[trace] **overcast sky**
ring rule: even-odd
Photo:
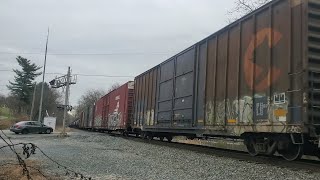
[[[0,94],[8,94],[9,92],[6,87],[8,81],[13,79],[14,74],[3,70],[11,70],[18,67],[15,57],[20,55],[29,59],[40,66],[43,65],[47,28],[50,27],[50,32],[46,73],[66,73],[69,65],[72,69],[72,73],[99,75],[126,76],[133,76],[125,78],[118,78],[78,76],[78,81],[76,85],[72,85],[70,98],[71,104],[75,105],[82,94],[88,89],[101,89],[106,90],[115,82],[123,83],[129,80],[133,80],[135,76],[147,70],[227,25],[227,11],[233,7],[234,0],[85,0],[27,0],[2,0],[0,7],[0,20],[1,24],[0,33]],[[57,75],[47,74],[45,78],[46,83],[51,80]],[[40,82],[42,77],[35,79]]]

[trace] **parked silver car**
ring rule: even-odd
[[[22,133],[22,134],[33,133],[44,133],[49,134],[54,131],[53,130],[52,128],[36,121],[22,121],[13,125],[9,130],[17,134]]]

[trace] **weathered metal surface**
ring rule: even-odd
[[[159,65],[135,78],[137,83],[136,94],[136,104],[135,121],[141,122],[135,124],[138,128],[153,130],[166,128],[171,130],[178,129],[190,130],[195,129],[204,134],[222,134],[238,136],[245,132],[274,132],[279,133],[306,132],[311,118],[313,124],[320,123],[320,114],[316,108],[317,104],[320,100],[320,91],[314,90],[308,94],[308,86],[312,78],[313,89],[320,89],[320,83],[317,82],[320,77],[320,24],[320,6],[318,1],[312,1],[310,5],[308,0],[275,0],[233,23]],[[155,105],[151,102],[150,85],[155,82],[157,83]],[[155,124],[149,123],[144,116],[149,116],[148,111],[152,109],[151,107],[155,107]],[[308,112],[308,95],[313,98]],[[157,72],[157,78],[152,78],[150,72]],[[148,102],[155,106],[144,105]],[[307,71],[308,63],[312,64]],[[309,39],[309,47],[306,45]]]
[[[80,117],[79,122],[79,128],[84,128],[85,127],[84,124],[84,112],[83,110],[80,114],[80,115],[79,119]]]
[[[101,128],[102,126],[103,110],[104,107],[103,107],[105,99],[105,97],[100,98],[97,102],[96,100],[95,107],[95,113],[94,117],[93,128]]]
[[[87,128],[91,128],[105,130],[125,130],[131,126],[131,121],[133,118],[133,110],[134,82],[130,81],[117,88],[99,99],[95,104],[95,106],[90,106],[87,111],[84,112],[84,114],[87,114],[84,119],[87,119]],[[90,110],[93,111],[92,115],[90,114]],[[81,117],[80,120],[81,122]]]
[[[109,108],[107,116],[108,121],[107,122],[107,129],[110,130],[126,130],[128,126],[130,126],[131,121],[132,111],[133,94],[134,84],[133,82],[129,82],[125,84],[114,90],[108,94],[109,98]]]
[[[311,133],[315,136],[320,136],[320,90],[319,92],[320,86],[320,19],[320,2],[315,0],[310,0],[308,6],[308,61],[309,65],[308,70],[308,76],[309,90],[308,95],[309,99],[308,108],[308,113],[309,123],[312,124]]]
[[[155,124],[155,105],[156,107],[155,100],[156,100],[157,84],[158,74],[157,67],[146,72],[145,76],[141,76],[140,78],[136,78],[135,81],[134,106],[135,112],[133,116],[134,117],[133,122],[133,126],[140,126],[144,125],[151,126]]]
[[[87,128],[93,128],[94,115],[95,111],[95,105],[92,105],[88,107],[87,118],[86,122],[87,120]]]

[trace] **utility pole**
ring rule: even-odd
[[[45,53],[44,66],[43,71],[42,86],[41,93],[40,102],[39,111],[38,122],[42,121],[41,120],[42,112],[43,96],[44,86],[45,73],[46,67],[47,51],[48,44],[49,32],[49,27],[48,30],[46,45]]]
[[[36,87],[37,84],[35,82],[34,86],[34,90],[33,94],[32,105],[30,115],[30,119],[28,120],[32,121],[33,116],[34,104],[35,99]]]
[[[65,128],[65,124],[67,116],[67,106],[69,106],[69,95],[70,79],[70,67],[68,67],[67,77],[66,86],[65,101],[64,107],[65,105],[64,112],[63,127],[63,129],[61,135],[64,136],[66,135]]]
[[[56,78],[49,82],[49,83],[53,89],[54,88],[66,87],[65,97],[65,101],[64,105],[58,105],[57,108],[59,109],[63,109],[64,111],[63,125],[63,129],[59,136],[63,137],[67,135],[67,134],[65,131],[65,125],[67,117],[67,111],[71,111],[72,110],[72,106],[69,105],[69,99],[70,89],[70,85],[75,84],[76,84],[77,76],[75,75],[71,75],[71,70],[69,66],[68,69],[67,75],[66,75],[59,77]]]

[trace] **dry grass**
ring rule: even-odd
[[[23,175],[23,171],[21,167],[15,163],[11,163],[13,164],[9,164],[2,166],[0,166],[1,169],[0,174],[0,179],[7,180],[26,180],[28,179],[26,175]],[[45,178],[42,174],[44,173],[41,171],[41,167],[39,167],[39,163],[37,161],[31,160],[27,160],[26,163],[28,167],[30,174],[31,178],[34,180],[42,180],[47,179],[54,180],[58,180],[61,178],[46,176],[45,174]],[[41,172],[41,173],[37,170],[38,168]]]
[[[21,116],[18,116],[14,118],[9,118],[0,120],[0,130],[7,129],[8,129],[13,125],[18,122],[22,121],[26,121],[28,120],[28,116],[24,115],[19,115]]]
[[[15,124],[15,121],[14,121],[7,119],[3,119],[5,120],[0,120],[0,130],[8,129],[10,127],[14,124]]]

